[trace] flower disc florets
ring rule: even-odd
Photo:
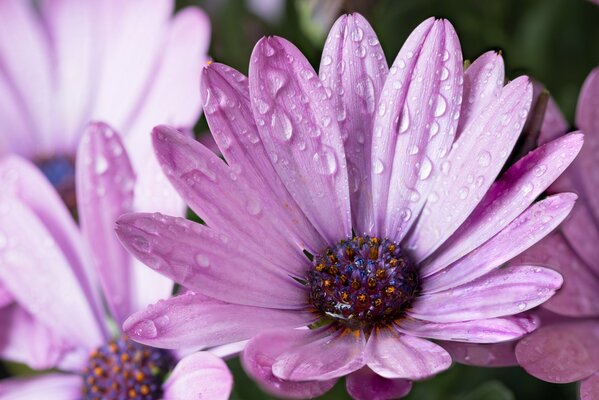
[[[384,325],[395,319],[399,318],[414,297],[418,289],[418,274],[414,265],[397,243],[387,239],[365,236],[360,236],[340,241],[336,246],[328,248],[313,259],[312,267],[308,273],[308,283],[310,290],[310,303],[319,311],[328,317],[332,317],[351,328],[371,328],[378,325]]]
[[[161,398],[162,394],[161,385],[167,373],[171,370],[175,363],[173,358],[167,351],[153,348],[134,342],[126,338],[120,338],[98,348],[90,355],[88,367],[83,371],[83,400],[119,400],[123,399],[140,400],[153,400]]]

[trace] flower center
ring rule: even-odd
[[[166,375],[172,368],[175,362],[172,356],[165,350],[152,348],[132,341],[125,337],[114,340],[96,349],[90,356],[88,365],[83,372],[83,400],[103,400],[121,399],[152,400],[161,398],[162,392],[161,385]]]
[[[71,157],[62,155],[48,158],[40,158],[35,161],[35,163],[41,171],[55,188],[69,209],[72,211],[76,210],[75,172],[75,160]]]
[[[413,263],[401,249],[400,245],[388,239],[380,239],[376,237],[360,236],[340,241],[336,246],[327,248],[322,254],[314,257],[308,276],[308,283],[310,290],[310,302],[319,311],[326,316],[334,318],[346,326],[354,329],[363,328],[369,329],[378,325],[384,325],[400,317],[414,297],[419,285],[418,273]]]

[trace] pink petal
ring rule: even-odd
[[[244,248],[241,242],[225,234],[216,232],[202,225],[180,218],[166,216],[159,214],[139,214],[123,215],[117,222],[117,234],[125,247],[142,262],[185,287],[213,298],[237,304],[253,305],[270,308],[295,309],[305,307],[307,300],[307,294],[303,287],[293,279],[281,268],[271,263],[267,259]]]
[[[557,324],[544,327],[521,340],[516,347],[516,355],[519,363],[527,372],[540,379],[555,383],[567,383],[577,381],[588,377],[599,370],[599,348],[597,344],[599,340],[599,323],[592,321],[582,321]]]
[[[599,68],[595,68],[589,75],[585,81],[581,90],[579,97],[576,115],[576,124],[581,131],[585,134],[585,145],[578,160],[579,168],[579,174],[577,175],[580,179],[581,188],[584,192],[589,203],[596,220],[599,220],[599,197],[593,195],[599,185]]]
[[[456,231],[477,206],[499,173],[511,151],[522,129],[531,104],[532,86],[525,76],[513,81],[503,89],[499,98],[482,111],[466,126],[446,160],[440,167],[442,171],[438,176],[428,202],[409,241],[415,249],[416,259],[421,260],[429,255]]]
[[[559,108],[554,99],[550,96],[546,109],[538,140],[538,145],[542,145],[551,141],[565,134],[568,129],[568,123]]]
[[[501,367],[514,366],[518,365],[515,355],[515,348],[517,341],[510,341],[501,343],[485,344],[454,342],[444,342],[438,343],[451,354],[453,361],[463,364],[468,365],[486,367]]]
[[[336,330],[329,328],[324,328],[317,330],[300,329],[296,330],[282,330],[266,332],[249,341],[247,348],[251,349],[253,345],[259,345],[263,342],[283,350],[276,357],[272,365],[272,372],[275,377],[285,380],[298,381],[326,381],[346,375],[361,368],[365,365],[364,350],[366,340],[362,331]],[[288,347],[277,344],[281,342],[288,343]]]
[[[49,373],[33,377],[5,379],[0,382],[0,395],[3,399],[18,400],[32,400],[36,399],[59,400],[77,400],[81,398],[82,384],[82,380],[80,376],[73,374]]]
[[[96,287],[96,277],[91,264],[89,255],[78,227],[56,191],[48,181],[36,167],[28,161],[15,156],[7,156],[0,161],[0,184],[3,190],[2,194],[9,194],[31,213],[35,215],[38,224],[42,224],[44,229],[50,236],[68,264],[71,271],[75,276],[85,295],[86,301],[91,307],[98,321],[104,321],[99,291]],[[29,248],[29,243],[37,246],[39,239],[33,241],[29,238],[19,245]],[[6,241],[0,229],[0,244]]]
[[[495,182],[465,222],[460,227],[426,263],[422,268],[422,273],[427,276],[440,270],[486,242],[504,228],[527,208],[568,166],[576,156],[582,146],[582,134],[572,134],[564,136],[534,150],[517,162],[504,173],[500,179]]]
[[[283,38],[268,37],[260,40],[253,50],[249,71],[250,99],[261,138],[270,156],[272,164],[288,190],[309,220],[328,243],[333,243],[342,238],[351,236],[351,218],[346,160],[335,111],[323,86],[307,60],[297,48]]]
[[[432,339],[461,342],[482,343],[494,343],[517,339],[534,330],[537,326],[537,321],[531,317],[525,316],[512,317],[485,319],[471,321],[448,323],[435,323],[407,318],[402,319],[397,323],[399,331],[409,335]]]
[[[375,329],[368,341],[366,349],[368,367],[380,376],[390,379],[403,379],[418,380],[432,376],[450,367],[451,363],[451,358],[448,353],[439,346],[427,340],[399,333],[394,327]]]
[[[413,317],[433,322],[457,322],[492,318],[517,314],[537,306],[549,299],[561,286],[563,281],[561,275],[550,269],[532,266],[512,266],[494,271],[476,280],[452,289],[437,293],[421,295],[415,301],[408,314]]]
[[[137,112],[121,132],[126,132],[125,143],[130,152],[131,162],[138,175],[138,180],[135,191],[134,209],[138,211],[158,211],[173,215],[183,215],[184,205],[180,197],[169,184],[165,176],[161,173],[148,136],[154,126],[164,123],[184,128],[192,128],[198,118],[201,108],[199,86],[201,66],[208,60],[206,53],[210,37],[210,26],[208,18],[199,8],[191,7],[179,11],[171,21],[163,47],[159,54],[159,61],[138,107]]]
[[[318,380],[306,381],[293,381],[280,379],[273,374],[272,366],[278,357],[282,354],[293,349],[293,346],[298,343],[294,340],[285,340],[290,337],[299,339],[304,337],[309,331],[292,331],[287,329],[267,333],[254,338],[249,342],[242,354],[241,360],[245,371],[259,384],[262,389],[276,396],[280,396],[286,398],[296,398],[300,399],[317,397],[325,393],[333,387],[337,379],[333,379],[322,381]]]
[[[179,362],[167,380],[163,385],[163,399],[168,400],[195,399],[196,400],[224,400],[228,399],[231,393],[233,384],[233,377],[226,364],[221,359],[206,352],[198,352],[184,358]]]
[[[391,400],[400,398],[405,396],[411,391],[412,385],[411,381],[400,379],[387,379],[380,376],[375,373],[367,367],[363,368],[351,374],[346,377],[346,388],[350,396],[355,400]]]
[[[14,299],[11,293],[6,289],[2,283],[1,281],[0,283],[0,309],[10,304]]]
[[[0,54],[2,54],[2,72],[0,72],[0,85],[7,89],[11,96],[1,99],[2,103],[7,103],[10,109],[0,112],[12,116],[13,122],[1,120],[3,124],[9,122],[9,126],[15,127],[14,117],[18,114],[25,120],[16,126],[26,127],[26,131],[13,131],[3,130],[3,135],[17,136],[23,135],[29,138],[28,144],[39,152],[47,152],[57,145],[61,146],[60,137],[49,136],[53,102],[52,95],[53,86],[52,65],[52,58],[50,54],[50,44],[43,27],[32,4],[17,0],[7,0],[0,3],[0,12],[3,22],[0,31]],[[20,149],[25,152],[25,148]]]
[[[189,347],[203,348],[232,343],[248,339],[267,329],[278,328],[292,328],[306,326],[315,320],[314,315],[308,312],[296,310],[292,311],[247,306],[225,303],[203,297],[192,292],[156,303],[133,315],[126,320],[123,326],[124,331],[134,340],[156,347],[175,349]]]
[[[448,154],[456,132],[461,105],[463,74],[463,62],[458,38],[451,24],[444,20],[435,21],[416,56],[412,67],[410,38],[398,55],[383,89],[374,123],[373,156],[373,197],[380,198],[386,197],[386,205],[374,202],[375,231],[381,217],[380,206],[386,207],[385,215],[384,236],[400,241],[417,218],[441,169],[441,162]],[[390,188],[380,188],[386,184]]]
[[[56,334],[71,343],[89,347],[94,347],[104,342],[104,337],[101,322],[95,317],[93,309],[88,300],[73,269],[57,244],[56,240],[36,216],[18,200],[8,196],[1,196],[0,201],[0,231],[8,238],[5,246],[0,249],[0,278],[21,306]]]
[[[365,18],[358,13],[342,15],[330,30],[323,52],[320,65],[319,75],[324,87],[332,93],[331,100],[336,111],[336,115],[344,145],[347,162],[353,225],[356,231],[360,233],[368,232],[372,223],[372,198],[370,186],[371,146],[374,113],[388,72],[387,64],[376,34]]]
[[[96,123],[89,125],[79,145],[76,170],[77,176],[77,202],[82,233],[89,246],[94,266],[105,294],[105,300],[118,323],[122,322],[132,311],[129,296],[131,280],[130,273],[130,256],[118,241],[114,231],[114,224],[118,216],[131,210],[135,177],[128,158],[125,152],[118,134],[105,124]]]
[[[543,304],[543,308],[559,314],[576,317],[589,316],[599,316],[599,281],[589,268],[571,248],[561,232],[556,232],[547,237],[515,259],[512,263],[527,263],[543,265],[550,267],[562,274],[564,278],[564,285],[549,301]],[[566,224],[571,223],[567,220]]]
[[[159,161],[168,177],[184,199],[201,218],[217,232],[222,232],[244,243],[262,257],[266,257],[296,275],[304,275],[307,259],[297,245],[289,241],[285,233],[277,228],[279,214],[289,219],[297,216],[278,205],[279,212],[272,212],[269,206],[273,205],[273,193],[261,191],[250,180],[244,178],[244,174],[235,172],[243,170],[230,167],[217,156],[194,139],[185,137],[172,128],[158,127],[153,132],[154,144]]]
[[[48,369],[56,367],[64,352],[68,351],[68,345],[51,330],[35,319],[18,304],[14,303],[0,310],[0,343],[0,355],[1,359],[23,363],[33,369]]]
[[[203,69],[201,89],[208,123],[230,168],[229,174],[233,174],[237,180],[243,180],[247,185],[263,195],[260,199],[266,203],[262,206],[276,219],[270,228],[274,236],[287,239],[285,246],[306,248],[316,252],[323,248],[323,240],[306,218],[283,184],[272,165],[259,136],[251,109],[247,79],[237,71],[221,64],[214,63]],[[250,240],[263,239],[252,235]],[[240,186],[238,182],[233,185]],[[247,208],[244,204],[241,208]],[[235,108],[230,106],[236,104]]]
[[[427,293],[433,293],[449,289],[469,282],[490,272],[524,251],[554,230],[568,215],[574,206],[577,195],[570,193],[563,193],[551,196],[532,205],[494,237],[472,252],[436,274],[425,278],[422,284],[422,292]]]
[[[595,272],[599,274],[599,265],[596,261],[599,260],[599,246],[596,245],[599,243],[599,222],[594,219],[589,200],[595,195],[589,195],[583,192],[580,194],[582,198],[577,204],[568,220],[561,227],[561,231],[569,244],[576,254]],[[579,176],[584,174],[577,174],[575,170],[571,170],[570,176],[574,175]],[[596,167],[599,168],[599,162]]]
[[[590,377],[582,381],[580,389],[580,400],[599,400],[599,371]]]
[[[464,93],[457,135],[459,136],[469,124],[472,121],[490,104],[495,101],[500,97],[504,84],[505,75],[503,59],[501,55],[493,51],[488,51],[480,56],[468,67],[464,73]]]

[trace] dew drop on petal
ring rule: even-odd
[[[143,338],[154,338],[157,336],[158,332],[157,328],[155,324],[152,320],[143,320],[136,324],[133,329],[133,333],[137,336]]]
[[[434,114],[435,117],[439,117],[443,115],[445,112],[447,107],[447,103],[445,99],[442,95],[438,95],[437,100],[435,107]]]
[[[486,167],[490,165],[491,161],[491,155],[488,151],[484,150],[482,150],[479,154],[477,159],[478,165],[482,167]]]
[[[195,260],[198,266],[205,268],[210,266],[210,261],[206,255],[200,253],[195,256]]]
[[[381,174],[384,170],[385,167],[383,161],[380,159],[378,158],[374,160],[373,165],[373,172],[376,174]]]

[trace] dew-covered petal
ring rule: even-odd
[[[317,230],[330,244],[341,238],[351,236],[351,217],[346,159],[335,110],[324,87],[307,60],[293,44],[279,37],[268,37],[260,40],[254,48],[249,69],[249,82],[251,102],[259,133],[275,169],[291,195]]]
[[[325,393],[335,385],[337,379],[304,381],[293,381],[280,379],[273,374],[272,366],[277,358],[282,354],[292,349],[299,339],[308,334],[307,330],[300,331],[286,329],[267,333],[258,336],[249,341],[241,357],[242,364],[246,372],[266,391],[276,396],[301,399],[317,397]]]
[[[265,203],[262,207],[277,220],[270,229],[277,232],[276,236],[288,241],[289,248],[299,246],[314,252],[320,251],[323,247],[323,240],[306,218],[283,184],[272,165],[259,135],[251,109],[247,79],[237,71],[222,64],[212,63],[202,71],[201,89],[206,118],[216,141],[230,168],[230,174],[238,180],[246,180],[248,186],[264,194],[261,198]],[[263,238],[253,236],[254,240]]]
[[[422,295],[417,298],[408,313],[415,318],[433,322],[457,322],[492,318],[517,314],[537,306],[549,299],[561,286],[563,281],[560,274],[550,269],[534,266],[512,266],[497,270],[466,284],[442,292]]]
[[[546,326],[521,340],[516,347],[516,354],[519,364],[530,374],[540,379],[555,383],[567,383],[577,381],[588,377],[599,370],[599,327],[599,323],[595,321],[575,321]]]
[[[207,352],[197,352],[180,360],[162,387],[163,391],[163,398],[166,400],[179,400],[183,399],[206,400],[228,400],[232,390],[233,382],[233,377],[224,361],[217,357]]]
[[[521,253],[545,237],[552,231],[567,217],[574,206],[577,196],[572,193],[561,193],[542,200],[532,205],[494,237],[467,255],[441,271],[424,279],[421,290],[425,293],[432,293],[450,289],[471,281],[493,270]]]
[[[428,340],[400,333],[393,327],[375,329],[369,339],[366,349],[368,367],[381,376],[390,379],[403,379],[418,380],[432,376],[450,367],[451,363],[451,357],[444,349]]]
[[[576,114],[576,125],[585,135],[585,144],[577,161],[579,169],[579,174],[581,190],[584,190],[592,211],[596,219],[599,220],[599,197],[594,195],[599,185],[599,68],[595,68],[589,75],[585,81],[580,92]]]
[[[534,150],[521,159],[511,167],[494,183],[476,208],[454,234],[442,245],[440,249],[427,260],[422,268],[423,275],[428,276],[442,269],[478,247],[497,234],[519,215],[564,171],[576,156],[582,147],[583,139],[581,134],[576,133],[561,137]]]
[[[372,221],[372,198],[370,186],[372,130],[375,111],[388,71],[386,60],[376,34],[364,17],[356,13],[341,16],[334,24],[325,43],[319,69],[319,76],[326,90],[331,92],[331,96],[344,145],[347,163],[353,227],[359,233],[369,232]]]
[[[537,326],[537,322],[534,318],[526,316],[496,318],[450,323],[431,323],[431,322],[407,318],[397,322],[398,330],[407,334],[420,337],[439,340],[452,341],[476,343],[494,343],[517,339],[534,330]]]
[[[61,146],[61,137],[49,137],[53,101],[52,96],[53,86],[51,46],[43,26],[32,4],[17,0],[1,1],[0,8],[3,22],[0,28],[0,53],[2,57],[2,70],[0,74],[0,88],[6,91],[0,97],[0,103],[8,108],[0,110],[1,117],[8,117],[8,121],[3,118],[0,123],[2,128],[26,128],[22,131],[2,130],[2,136],[24,136],[29,140],[25,143],[39,151],[51,151],[55,145]],[[21,150],[27,157],[33,148],[26,149],[21,139],[7,139],[13,143],[18,140],[22,146],[10,150]],[[20,122],[14,120],[19,116],[24,119]]]
[[[267,329],[280,328],[292,328],[305,326],[314,321],[315,316],[307,311],[295,310],[280,310],[225,303],[188,292],[188,293],[167,299],[150,306],[144,310],[134,314],[125,321],[123,329],[132,339],[154,347],[175,349],[188,347],[203,348],[216,346],[246,340]]]
[[[501,94],[504,83],[505,75],[503,59],[501,55],[493,51],[488,51],[477,58],[464,72],[464,88],[463,99],[458,127],[457,136],[459,137],[466,127],[490,104],[498,99]]]
[[[130,272],[130,256],[119,242],[114,232],[114,224],[118,216],[131,210],[135,177],[118,134],[105,124],[93,123],[88,126],[79,146],[77,154],[76,180],[78,213],[83,235],[88,244],[94,266],[104,292],[106,301],[114,317],[120,324],[132,311],[129,296],[131,279]]]
[[[352,331],[343,329],[337,330],[328,327],[317,330],[300,329],[296,330],[282,330],[266,332],[249,341],[247,348],[251,349],[253,342],[276,346],[282,352],[276,355],[272,365],[272,374],[279,379],[295,381],[326,381],[346,375],[361,368],[365,365],[364,349],[366,342],[364,333],[358,330]],[[280,342],[287,343],[288,347],[276,344]]]
[[[418,216],[428,196],[436,177],[440,174],[442,161],[448,154],[456,132],[461,105],[463,76],[463,62],[458,38],[451,24],[447,20],[426,21],[417,28],[400,51],[385,83],[375,118],[372,154],[372,168],[375,232],[398,241],[402,239]],[[428,30],[425,38],[419,40],[422,30]]]
[[[37,319],[58,335],[71,343],[92,347],[103,342],[103,324],[95,316],[94,311],[72,267],[59,246],[56,239],[31,210],[25,207],[21,201],[11,196],[0,196],[0,231],[7,237],[0,251],[0,279],[13,295],[18,303]]]
[[[580,400],[599,400],[599,372],[595,373],[581,382],[580,391]]]
[[[20,378],[4,379],[0,381],[0,397],[5,400],[31,400],[36,399],[59,400],[79,400],[81,396],[83,382],[80,376],[73,374],[50,373],[32,377]]]
[[[441,172],[438,176],[431,194],[413,233],[408,242],[414,249],[415,257],[419,260],[424,259],[450,236],[466,219],[481,200],[499,173],[511,151],[523,127],[531,104],[532,86],[525,76],[513,81],[502,90],[499,98],[479,112],[477,116],[471,120],[457,140],[448,157],[440,166]]]
[[[411,390],[412,384],[409,380],[399,379],[390,379],[384,378],[375,373],[368,367],[363,368],[354,372],[346,377],[346,388],[350,396],[355,400],[391,400],[400,398],[406,396]]]
[[[223,233],[219,233],[207,227],[182,218],[165,216],[158,213],[152,214],[139,213],[124,215],[117,222],[117,233],[124,246],[136,257],[150,267],[187,288],[217,299],[237,304],[253,305],[270,308],[303,308],[307,301],[307,294],[301,285],[293,280],[283,269],[269,262],[265,257],[247,250],[240,241]]]
[[[512,341],[489,344],[454,342],[447,341],[438,343],[449,352],[454,362],[467,365],[486,367],[501,367],[514,366],[518,365],[515,355],[515,347],[518,341]]]
[[[599,281],[586,264],[580,258],[565,239],[562,232],[558,231],[548,236],[512,261],[512,263],[537,264],[547,266],[561,273],[564,278],[564,283],[561,289],[548,301],[541,306],[546,309],[558,314],[575,317],[594,316],[599,316]],[[568,220],[561,226],[572,222]]]
[[[26,311],[15,302],[0,311],[0,346],[0,358],[11,361],[22,363],[33,369],[50,369],[56,366],[64,352],[68,350],[68,345],[51,330],[35,319]]]
[[[194,139],[183,135],[173,128],[160,126],[155,128],[153,135],[154,144],[159,161],[166,175],[189,206],[216,232],[221,232],[243,242],[257,254],[274,262],[295,275],[303,274],[307,260],[303,254],[300,247],[292,244],[285,238],[285,234],[277,228],[279,215],[287,212],[283,206],[283,212],[273,212],[267,207],[272,204],[273,193],[261,191],[216,155]],[[285,218],[293,218],[293,214],[289,213]]]

